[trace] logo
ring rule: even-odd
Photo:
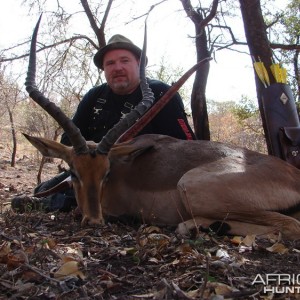
[[[291,293],[295,294],[296,293],[300,293],[300,274],[264,274],[266,275],[257,274],[255,278],[252,283],[252,285],[258,284],[262,284],[263,286],[263,292],[266,293],[280,294]]]

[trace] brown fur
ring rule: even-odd
[[[88,154],[82,155],[75,155],[71,148],[44,139],[28,137],[30,141],[45,155],[64,159],[76,176],[73,180],[78,205],[82,211],[84,222],[103,223],[102,214],[112,216],[130,215],[136,217],[147,223],[174,225],[180,224],[178,229],[181,233],[197,224],[206,227],[216,221],[225,221],[230,227],[230,234],[263,234],[273,231],[280,231],[290,239],[300,239],[300,221],[277,212],[300,206],[300,170],[275,157],[220,143],[205,141],[185,141],[159,135],[144,135],[127,142],[113,146],[108,156],[97,154],[95,158]],[[102,181],[109,170],[108,180]],[[91,149],[95,146],[89,145]]]

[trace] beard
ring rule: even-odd
[[[114,78],[110,84],[109,84],[113,91],[114,92],[117,94],[127,94],[131,88],[130,85],[131,85],[129,79],[126,77],[122,77],[122,80],[120,80],[120,78],[116,77],[118,78]]]
[[[108,79],[107,77],[107,82],[108,84],[111,88],[114,93],[122,95],[129,94],[133,92],[137,87],[139,84],[139,77],[134,74],[131,76],[124,72],[114,72]]]
[[[112,88],[114,90],[118,91],[118,90],[122,91],[126,90],[129,86],[129,82],[128,81],[124,81],[122,82],[116,82],[112,83],[111,89]]]

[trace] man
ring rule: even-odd
[[[80,103],[73,119],[74,123],[81,131],[86,140],[92,140],[98,143],[111,127],[112,127],[142,99],[141,91],[139,86],[140,82],[139,73],[139,61],[141,49],[136,46],[128,39],[121,35],[115,35],[109,40],[107,45],[99,50],[94,57],[94,62],[97,67],[103,70],[107,83],[91,89],[84,97]],[[169,135],[181,139],[194,139],[194,135],[188,123],[180,96],[177,94],[140,134],[151,133]],[[169,88],[169,86],[157,80],[148,80],[149,85],[153,92],[157,101]],[[63,135],[61,142],[65,144],[69,144],[67,137]]]
[[[84,96],[78,107],[73,119],[74,124],[80,129],[81,133],[86,140],[92,140],[98,143],[106,133],[126,114],[142,100],[142,95],[140,87],[139,66],[139,61],[141,53],[141,49],[135,45],[127,38],[119,34],[113,36],[104,47],[97,52],[94,57],[94,62],[97,67],[103,70],[107,83],[101,85],[93,88]],[[162,110],[157,115],[139,134],[147,134],[147,133],[168,135],[180,139],[185,139],[190,140],[195,139],[194,134],[188,123],[181,98],[177,93]],[[59,210],[64,211],[68,211],[74,206],[76,206],[76,201],[72,190],[68,190],[42,199],[38,199],[33,197],[17,197],[12,200],[12,208],[21,212],[30,204],[33,208],[37,208],[41,206],[48,211]],[[169,86],[157,80],[147,79],[149,86],[152,90],[156,101],[169,89]],[[35,189],[35,193],[47,190],[60,182],[69,176],[69,172],[65,172],[46,182],[41,184]],[[67,135],[63,134],[61,143],[71,145]]]

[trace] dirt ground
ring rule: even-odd
[[[160,228],[144,224],[131,226],[116,221],[99,227],[80,227],[80,218],[72,213],[46,213],[35,211],[19,214],[13,212],[9,205],[11,198],[18,194],[30,194],[35,186],[38,166],[27,157],[17,161],[16,168],[10,167],[8,159],[0,157],[0,299],[215,299],[300,299],[299,286],[300,242],[283,241],[277,236],[262,238],[249,236],[244,239],[240,237],[218,237],[213,234],[193,233],[189,236],[178,236],[172,228]],[[263,283],[267,274],[273,279],[284,275],[286,286],[279,288],[275,281],[269,282],[268,291],[263,291],[266,287]],[[57,165],[47,163],[43,171],[44,180],[57,173]],[[289,276],[297,276],[294,283],[288,281]]]

